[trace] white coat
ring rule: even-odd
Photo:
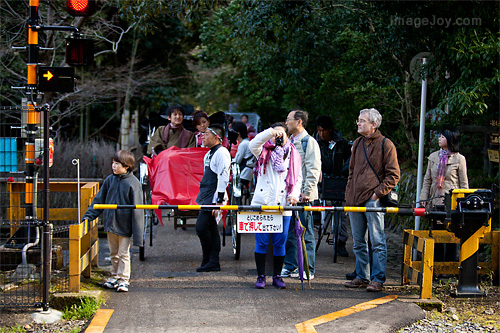
[[[288,172],[278,173],[273,169],[270,160],[266,168],[266,173],[263,172],[264,165],[261,166],[261,169],[257,178],[257,182],[252,200],[251,205],[278,205],[285,206],[287,203],[287,199],[292,197],[298,200],[302,182],[302,172],[300,171],[296,184],[293,185],[292,191],[288,197],[286,191],[286,179]],[[273,137],[270,128],[256,135],[256,136],[249,144],[249,148],[254,156],[259,157],[263,149],[263,145]],[[290,163],[290,152],[283,161],[287,171]],[[291,216],[292,211],[285,211],[283,215],[287,216]]]

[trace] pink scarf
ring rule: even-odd
[[[446,150],[440,149],[440,154],[439,152],[440,159],[437,171],[436,182],[436,186],[438,190],[442,190],[445,176],[447,163],[450,155],[450,152]]]
[[[288,153],[290,153],[290,163],[288,173],[285,180],[286,184],[287,197],[292,191],[294,186],[296,185],[301,168],[301,160],[300,155],[289,139],[284,147],[276,147],[270,140],[263,145],[263,149],[256,164],[254,173],[257,178],[260,174],[261,165],[263,168],[263,174],[265,174],[267,165],[270,161],[273,169],[279,173],[285,172],[286,170],[283,164],[284,160],[284,156]]]
[[[190,135],[191,137],[191,132],[187,130],[181,125],[175,127],[171,125],[173,124],[169,124],[165,127],[163,135],[163,142],[168,143],[169,134],[169,130],[171,129],[180,131],[179,136],[178,143],[178,147],[181,148],[186,148],[189,143]]]

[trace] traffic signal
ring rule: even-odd
[[[90,39],[72,38],[66,38],[66,63],[71,66],[84,66],[92,64],[94,59],[94,41]]]
[[[96,7],[96,1],[94,0],[67,0],[67,11],[70,15],[75,16],[88,16],[92,15],[95,11]]]

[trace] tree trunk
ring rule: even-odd
[[[137,50],[138,48],[139,41],[134,32],[134,46],[132,50],[132,55],[131,55],[129,75],[126,92],[124,104],[124,110],[121,118],[120,135],[120,149],[125,150],[129,150],[130,148],[129,144],[130,116],[130,101],[132,93],[132,86],[133,72]]]

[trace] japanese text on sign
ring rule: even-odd
[[[238,233],[281,233],[283,230],[283,219],[281,213],[251,212],[238,212],[237,221],[237,229]]]

